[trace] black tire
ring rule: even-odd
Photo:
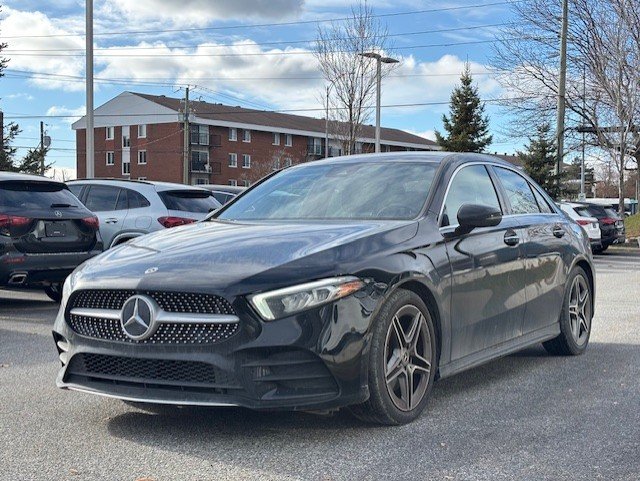
[[[603,245],[600,251],[598,252],[601,253],[602,253],[606,251],[609,247],[609,245]]]
[[[584,269],[576,266],[571,272],[567,280],[565,293],[560,320],[561,334],[552,340],[543,343],[544,348],[552,355],[581,355],[588,345],[591,331],[593,312],[593,294],[589,279]],[[582,307],[581,296],[578,292],[578,305],[574,309],[576,282],[586,289],[587,296]]]
[[[437,369],[438,345],[431,313],[420,297],[413,292],[401,289],[393,293],[385,302],[373,321],[371,345],[368,370],[368,382],[370,397],[365,403],[348,407],[352,414],[364,422],[387,425],[399,425],[408,423],[419,417],[426,407]],[[416,347],[410,348],[401,344],[401,336],[407,341],[406,329]],[[394,369],[389,374],[390,382],[387,388],[387,370],[393,365],[397,365],[397,371],[403,374],[393,376]],[[408,401],[401,399],[403,395],[403,385],[405,394],[409,392]],[[403,328],[402,335],[393,327],[399,325]],[[392,386],[397,382],[400,393],[395,392]],[[415,340],[411,335],[416,321]],[[399,343],[391,352],[392,342]],[[418,387],[414,390],[417,375]],[[415,391],[416,399],[411,398]],[[400,407],[404,401],[404,409]],[[427,349],[427,335],[429,344]],[[391,353],[391,359],[387,359]]]
[[[60,303],[62,299],[62,286],[59,284],[54,284],[45,287],[44,290],[45,294],[53,301],[57,303]]]

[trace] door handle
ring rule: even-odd
[[[562,238],[564,236],[565,232],[561,225],[555,225],[553,229],[553,235],[558,238]]]
[[[504,238],[504,243],[509,246],[515,246],[519,244],[520,240],[520,239],[516,232],[512,230],[509,230],[505,233]]]
[[[118,219],[116,218],[107,218],[109,219],[105,219],[105,223],[108,224],[114,224],[118,223]]]

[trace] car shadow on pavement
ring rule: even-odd
[[[572,418],[597,417],[602,405],[607,403],[612,389],[618,388],[621,378],[632,378],[631,368],[619,379],[613,379],[602,367],[638,359],[638,346],[614,344],[593,343],[584,355],[576,357],[559,357],[547,355],[541,347],[534,347],[443,380],[436,384],[427,410],[422,417],[410,425],[398,427],[379,427],[362,424],[344,411],[326,417],[303,413],[277,412],[258,412],[237,408],[164,408],[147,410],[129,406],[127,411],[106,420],[106,426],[111,436],[141,445],[158,448],[182,455],[195,456],[210,464],[213,470],[229,464],[245,469],[262,470],[273,475],[299,476],[304,467],[277,462],[297,452],[310,452],[317,448],[331,452],[333,458],[316,460],[328,470],[339,459],[357,459],[362,465],[361,475],[376,466],[382,469],[383,461],[402,449],[415,449],[414,433],[420,433],[424,462],[438,462],[444,440],[458,441],[461,432],[478,433],[497,446],[502,446],[506,436],[530,450],[530,442],[544,442],[558,427],[555,423],[560,420],[572,427]],[[626,392],[619,400],[633,404],[632,394]],[[452,455],[449,462],[455,465],[465,461]],[[563,428],[566,436],[574,436],[572,429]],[[370,447],[363,451],[363,438]],[[612,421],[603,417],[603,423]],[[630,387],[634,382],[626,380]]]

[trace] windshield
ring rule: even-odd
[[[216,218],[223,220],[323,220],[356,219],[413,219],[419,214],[425,202],[437,167],[435,163],[392,162],[379,163],[370,162],[320,165],[309,164],[302,167],[286,170],[265,181],[235,201]]]
[[[172,210],[196,213],[208,213],[222,206],[213,196],[210,192],[186,190],[184,191],[167,191],[159,192],[160,197],[168,210]]]

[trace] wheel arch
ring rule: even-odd
[[[587,275],[592,294],[592,313],[595,308],[595,280],[594,271],[591,263],[589,263],[585,258],[581,258],[576,261],[572,267],[572,269],[575,267],[579,267],[583,269]]]

